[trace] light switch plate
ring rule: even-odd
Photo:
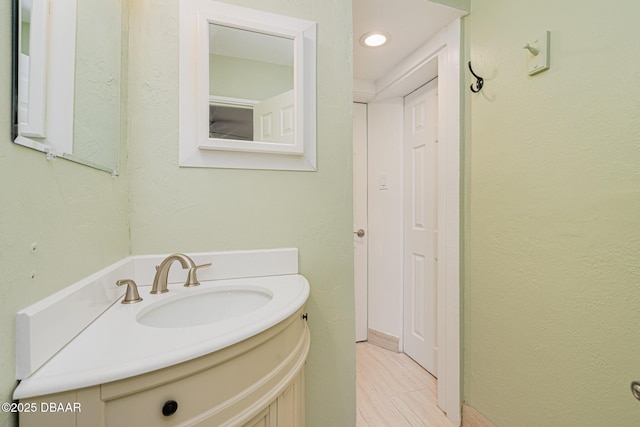
[[[528,45],[539,52],[535,56],[530,50],[527,54],[529,55],[528,70],[528,74],[531,76],[535,75],[550,68],[550,31],[545,31],[537,37],[533,41],[529,41]]]
[[[379,190],[387,190],[389,189],[387,176],[385,175],[380,175],[379,178]]]

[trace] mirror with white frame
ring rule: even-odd
[[[180,2],[180,123],[179,166],[287,170],[316,170],[315,77],[316,22],[205,0],[185,0]]]
[[[17,144],[47,153],[48,158],[63,158],[117,175],[121,134],[121,72],[122,0],[99,2],[91,0],[56,0],[54,8],[51,0],[14,0],[13,23],[14,40],[13,45],[13,140]]]

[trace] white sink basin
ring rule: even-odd
[[[229,287],[212,289],[194,290],[192,295],[179,295],[167,298],[152,305],[141,311],[136,318],[137,322],[146,326],[160,328],[179,328],[209,324],[223,321],[250,313],[262,307],[272,300],[273,295],[269,289],[258,287],[250,287],[234,288]]]

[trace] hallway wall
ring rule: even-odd
[[[640,4],[636,1],[475,0],[466,24],[468,56],[476,72],[486,78],[483,91],[475,95],[469,91],[470,73],[465,86],[468,109],[466,157],[464,324],[464,400],[498,426],[635,426],[640,415],[640,404],[630,394],[629,381],[640,379],[640,191],[640,32],[636,30]],[[543,30],[551,30],[551,69],[532,78],[527,75],[524,45]]]
[[[368,245],[369,267],[368,271],[369,289],[369,328],[399,338],[402,342],[403,300],[403,139],[404,98],[398,97],[383,101],[369,103],[368,110],[368,219],[369,236]],[[386,176],[388,189],[380,190],[380,176]]]

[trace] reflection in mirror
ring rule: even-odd
[[[216,138],[294,144],[294,41],[290,38],[216,24],[209,23],[209,54],[210,119],[209,124],[210,138]]]
[[[121,70],[122,0],[99,2],[91,0],[56,0],[55,7],[50,7],[51,0],[14,0],[13,121],[14,142],[46,153],[49,158],[61,157],[117,175],[121,131]]]
[[[230,105],[228,106],[218,102],[212,101],[210,105],[210,109],[209,138],[229,139],[247,141],[252,141],[254,133],[253,120],[253,105],[246,106],[238,105]]]
[[[86,161],[113,169],[117,169],[120,140],[121,96],[121,9],[118,1],[77,0],[77,11],[74,118],[73,123],[73,156]]]
[[[45,128],[46,74],[47,45],[48,3],[44,0],[22,0],[19,11],[19,33],[18,62],[19,66],[18,85],[19,93],[17,109],[17,115],[18,131],[23,135],[42,139],[45,135]]]

